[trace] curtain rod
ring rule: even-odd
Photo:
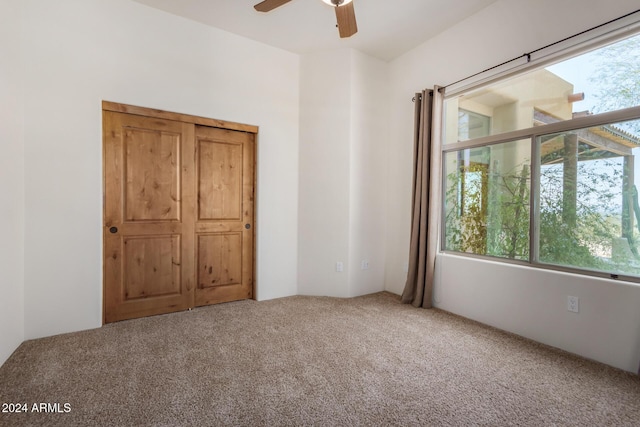
[[[564,38],[558,41],[551,43],[519,56],[513,58],[479,72],[473,74],[462,79],[458,80],[440,88],[439,91],[443,92],[446,88],[495,69],[519,60],[523,58],[527,58],[527,63],[531,62],[531,55],[548,48],[580,36],[589,32],[626,18],[639,12],[639,9],[606,22],[595,26],[570,36]],[[411,100],[415,103],[415,95]]]
[[[538,52],[553,46],[564,42],[600,28],[626,18],[636,13],[640,12],[640,9],[639,9],[619,17],[611,20],[575,34],[555,42],[551,43],[539,48],[501,63],[469,76],[444,86],[443,89],[473,77],[518,60],[523,58],[527,58],[527,63],[531,62],[531,55]]]

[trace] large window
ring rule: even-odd
[[[443,158],[444,201],[442,246],[444,250],[499,258],[574,271],[640,280],[640,206],[637,189],[640,181],[640,121],[640,34],[565,61],[447,99],[445,103]]]

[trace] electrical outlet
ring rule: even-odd
[[[369,260],[362,260],[361,263],[361,270],[365,270],[369,269]]]
[[[578,313],[579,311],[579,298],[575,296],[568,296],[567,299],[567,310],[571,312]]]
[[[343,272],[344,270],[344,266],[343,262],[339,261],[337,262],[336,263],[336,272]]]

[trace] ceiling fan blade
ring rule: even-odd
[[[354,7],[352,2],[342,6],[335,7],[338,26],[339,32],[341,38],[347,38],[353,35],[358,32],[357,26]]]
[[[268,12],[287,3],[291,1],[292,0],[264,0],[254,6],[254,9],[260,12]]]

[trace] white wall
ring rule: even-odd
[[[298,124],[299,56],[270,47],[126,0],[25,0],[24,78],[25,82],[25,337],[32,338],[101,326],[102,311],[102,176],[101,101],[106,100],[250,124],[259,125],[257,209],[257,298],[265,299],[297,294]]]
[[[388,74],[388,64],[352,49],[340,49],[303,55],[301,63],[300,118],[299,293],[307,295],[324,295],[340,297],[350,297],[384,290],[386,174]],[[343,262],[344,272],[336,271],[336,262]],[[362,260],[369,261],[369,269],[361,270]]]
[[[467,258],[453,255],[441,255],[438,260],[438,283],[433,294],[437,307],[562,349],[630,371],[637,372],[640,359],[640,289],[638,285],[599,279],[585,279],[583,276]],[[579,296],[579,314],[567,311],[567,295]]]
[[[21,13],[19,3],[11,0],[0,0],[0,78],[0,146],[2,150],[0,154],[0,222],[3,226],[3,235],[0,241],[0,366],[24,339],[24,278],[23,274],[24,254],[23,238],[24,234],[24,178],[23,121],[21,51],[20,47],[21,35]]]
[[[325,295],[345,297],[349,294],[348,285],[349,257],[349,201],[351,117],[351,49],[338,50],[308,54],[301,56],[300,106],[299,189],[299,251],[298,255],[299,293],[306,295]],[[344,272],[336,272],[336,262],[343,262]]]
[[[391,64],[391,129],[396,150],[389,150],[388,215],[386,289],[401,294],[406,277],[404,266],[408,258],[412,149],[413,105],[410,100],[415,92],[436,85],[445,85],[527,52],[638,9],[636,0],[605,2],[598,0],[501,0],[395,60]],[[435,295],[437,307],[630,371],[637,371],[640,360],[640,309],[640,287],[635,285],[494,263],[440,255],[438,259]],[[580,297],[581,311],[577,315],[566,312],[566,295],[574,295]]]
[[[356,296],[384,290],[384,278],[386,249],[387,165],[387,150],[389,142],[388,109],[389,85],[388,63],[376,59],[357,51],[352,51],[351,65],[352,93],[351,114],[352,120],[350,154],[351,163],[350,174],[349,226],[350,232],[349,263],[349,296]],[[361,269],[362,261],[368,261],[369,265],[368,269]]]

